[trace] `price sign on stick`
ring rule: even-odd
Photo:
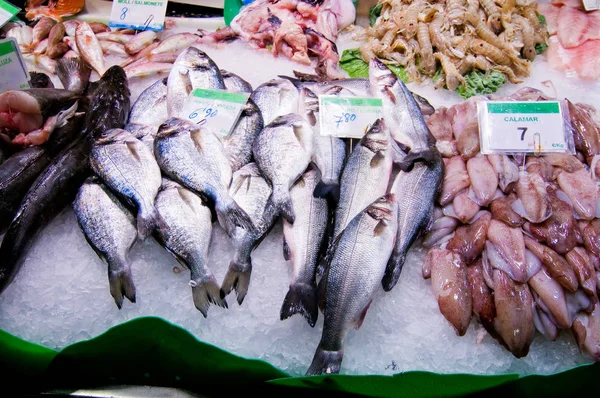
[[[150,30],[159,31],[163,29],[166,14],[167,0],[113,0],[112,8],[108,25],[115,28],[131,28],[137,30]]]
[[[573,152],[573,139],[568,123],[568,118],[564,116],[564,110],[561,102],[555,101],[524,102],[520,101],[479,101],[477,105],[480,136],[481,152],[485,154],[494,153],[532,153],[537,154],[553,152]]]
[[[321,95],[319,98],[319,114],[320,134],[327,135],[343,138],[361,138],[372,123],[382,116],[382,99],[374,98],[344,97],[339,96]]]
[[[15,15],[21,10],[17,7],[3,0],[0,0],[0,27],[4,25]]]
[[[236,123],[243,108],[250,94],[238,93],[234,93],[222,90],[211,90],[197,88],[187,98],[183,108],[182,116],[193,122],[207,126],[214,133],[221,138],[227,136]]]
[[[15,90],[29,88],[29,83],[30,77],[26,66],[22,58],[18,44],[14,38],[10,38],[5,40],[0,41],[0,93],[10,90]]]

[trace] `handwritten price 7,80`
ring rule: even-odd
[[[348,123],[353,121],[356,120],[356,114],[350,113],[344,113],[340,116],[333,116],[335,117],[336,127],[338,127],[339,128],[342,123]]]
[[[202,118],[198,123],[198,124],[202,122],[205,119],[209,118],[214,117],[218,114],[218,110],[217,109],[207,108],[199,108],[193,112],[187,117],[191,120],[192,120],[198,117],[200,113],[204,114]]]

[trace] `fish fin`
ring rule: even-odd
[[[283,252],[284,260],[289,261],[291,260],[292,256],[291,250],[284,236],[283,239]]]
[[[64,88],[79,94],[83,94],[88,85],[91,74],[91,70],[81,58],[77,57],[78,58],[62,58],[57,62],[56,69],[56,73]]]
[[[280,313],[280,319],[283,320],[288,318],[295,314],[300,314],[305,317],[310,326],[314,327],[318,316],[317,293],[317,287],[313,284],[296,283],[291,285],[282,305]]]
[[[310,149],[306,147],[307,141],[306,139],[304,130],[306,125],[303,123],[294,123],[296,124],[292,124],[293,132],[301,146],[305,149]]]
[[[191,129],[190,132],[190,136],[193,142],[195,147],[198,152],[202,152],[203,150],[203,133],[201,129]]]
[[[282,75],[278,75],[278,78],[284,79],[290,81],[295,87],[299,89],[302,88],[303,84],[303,81],[300,79],[288,76]]]
[[[299,187],[297,188],[301,188],[305,187],[306,183],[303,177],[302,176],[297,179],[294,185],[295,186]]]
[[[192,286],[192,294],[195,307],[202,313],[205,318],[207,317],[208,307],[212,304],[217,305],[224,308],[228,308],[227,302],[220,296],[220,288],[214,276],[211,276],[200,282],[192,279],[189,284]]]
[[[356,326],[356,330],[359,330],[363,323],[367,313],[368,309],[369,309],[372,302],[372,300],[370,300],[361,313],[359,318],[357,321]]]
[[[269,212],[274,214],[283,216],[290,224],[294,224],[295,216],[289,190],[284,187],[280,187],[274,186],[271,196],[269,198],[265,207],[265,213]]]
[[[135,303],[136,301],[136,292],[131,273],[131,270],[128,264],[117,271],[113,271],[109,270],[108,277],[109,278],[110,292],[113,297],[116,304],[119,309],[122,309],[123,298],[126,297],[130,302]]]
[[[137,142],[133,141],[126,141],[126,145],[129,151],[136,160],[141,163],[141,158],[137,150],[136,145],[137,147]]]
[[[438,149],[428,148],[428,149],[416,152],[410,151],[403,160],[397,163],[401,170],[407,172],[411,171],[415,163],[419,162],[423,162],[428,164],[434,161],[435,157],[434,150]]]
[[[386,220],[380,220],[376,226],[375,227],[373,233],[375,238],[379,236],[385,231],[387,224],[388,223],[384,221]]]
[[[247,293],[249,286],[252,268],[251,259],[249,256],[246,263],[240,263],[233,261],[230,262],[228,270],[221,285],[220,296],[222,298],[226,297],[232,290],[236,291],[238,305],[241,305]]]
[[[385,88],[384,89],[389,97],[389,98],[393,104],[396,104],[397,100],[396,95],[395,95],[393,90],[392,90],[391,86],[385,86]]]
[[[317,198],[324,198],[326,197],[330,199],[335,203],[339,202],[340,191],[340,187],[339,182],[335,181],[330,181],[326,182],[321,180],[316,186],[312,195]]]
[[[230,188],[231,194],[233,195],[237,194],[239,190],[242,186],[246,180],[248,180],[247,184],[250,185],[250,180],[251,176],[249,175],[244,175],[239,178],[237,178]]]
[[[376,168],[380,164],[383,159],[384,161],[385,155],[380,151],[373,156],[370,162],[370,167],[372,168]]]
[[[138,212],[137,219],[137,228],[138,236],[141,240],[145,240],[151,234],[153,230],[157,228],[162,229],[166,229],[167,227],[164,221],[154,206],[142,206]]]
[[[388,292],[392,290],[397,283],[406,258],[405,254],[399,255],[392,253],[392,255],[388,261],[385,273],[382,279],[382,284],[384,291]]]
[[[220,224],[230,235],[237,225],[238,226],[252,232],[256,231],[256,228],[249,216],[230,196],[227,201],[220,200],[215,202],[215,210]]]
[[[330,374],[338,374],[340,370],[343,357],[343,348],[338,351],[330,351],[322,348],[323,344],[320,343],[316,351],[312,362],[306,374],[307,376],[311,375]]]

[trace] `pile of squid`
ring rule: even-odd
[[[531,88],[524,88],[511,95],[501,98],[493,96],[475,98],[449,108],[439,108],[428,120],[428,124],[444,157],[445,175],[442,190],[437,200],[434,220],[422,243],[429,250],[423,263],[423,276],[430,279],[441,312],[461,336],[465,334],[474,314],[486,331],[517,357],[527,356],[536,329],[548,339],[554,341],[562,329],[571,329],[582,353],[600,361],[600,306],[597,299],[600,286],[600,232],[599,179],[600,129],[593,119],[594,109],[586,105],[567,102],[577,154],[556,153],[533,156],[480,153],[475,101],[483,99],[526,100],[538,101],[550,99],[539,91]]]
[[[409,80],[421,81],[423,77],[436,77],[436,86],[454,90],[460,85],[466,85],[464,75],[474,70],[501,72],[511,83],[518,83],[530,74],[530,66],[536,55],[536,45],[547,45],[547,29],[539,20],[535,1],[518,2],[514,0],[495,1],[491,0],[441,0],[428,2],[421,0],[380,0],[381,12],[374,25],[366,29],[366,40],[360,49],[364,61],[376,57],[385,62],[397,64],[405,68]]]

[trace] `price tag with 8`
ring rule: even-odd
[[[250,94],[229,92],[222,90],[211,90],[198,88],[191,93],[186,100],[183,111],[183,116],[194,123],[206,125],[211,131],[221,138],[227,136],[236,123],[239,116]]]
[[[108,25],[114,28],[129,28],[137,30],[150,30],[159,31],[163,29],[168,0],[113,0],[111,12]]]
[[[382,99],[374,98],[347,97],[324,95],[319,95],[319,125],[321,135],[327,135],[345,138],[355,138],[360,139],[370,125],[382,116]]]
[[[483,154],[496,153],[532,153],[537,154],[555,152],[569,152],[574,153],[574,144],[568,114],[568,107],[561,101],[479,101],[477,105],[481,150]]]
[[[5,39],[0,41],[0,93],[10,90],[26,89],[30,87],[29,84],[30,76],[21,55],[18,44],[14,38]]]

